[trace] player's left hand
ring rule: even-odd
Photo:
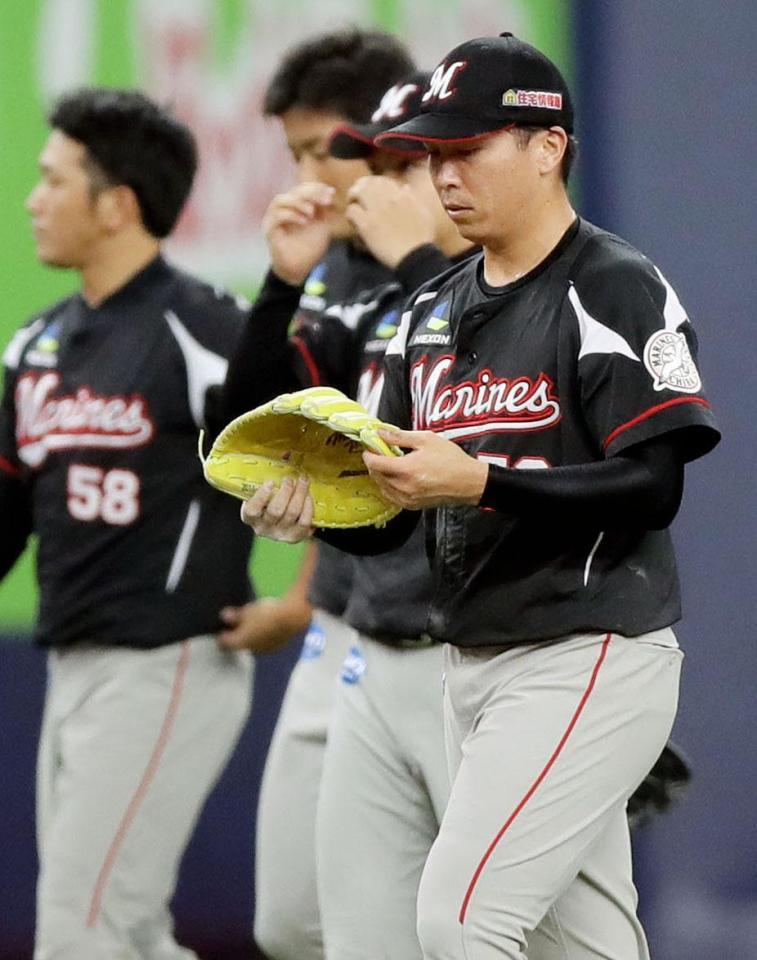
[[[277,650],[306,628],[310,618],[310,610],[305,604],[296,605],[282,598],[262,597],[239,607],[224,607],[220,613],[220,618],[227,628],[217,633],[217,641],[220,646],[233,650],[249,650],[255,653],[265,653]]]
[[[434,241],[434,222],[432,214],[419,202],[408,185],[400,183],[386,176],[365,176],[356,181],[349,190],[346,216],[356,229],[373,256],[391,269],[395,269],[405,256],[418,247]]]
[[[266,482],[247,500],[241,506],[241,520],[252,528],[257,535],[288,543],[298,543],[313,536],[313,502],[309,492],[309,485],[306,477],[302,476],[295,482],[289,477],[285,478],[278,488],[272,481]]]
[[[408,451],[403,457],[389,457],[367,452],[363,454],[364,462],[387,500],[406,509],[417,510],[455,503],[477,505],[485,488],[489,465],[468,455],[456,444],[430,431],[379,430],[383,439]]]

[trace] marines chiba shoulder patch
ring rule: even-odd
[[[700,376],[693,360],[684,333],[662,330],[654,333],[647,341],[644,352],[644,363],[653,380],[654,390],[659,391],[665,389],[683,393],[698,393],[702,386]]]

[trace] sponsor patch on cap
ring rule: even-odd
[[[556,110],[562,110],[563,104],[563,95],[557,92],[509,88],[502,96],[502,106],[540,108]]]

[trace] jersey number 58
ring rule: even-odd
[[[103,470],[97,467],[74,464],[69,467],[67,481],[67,504],[71,516],[78,520],[86,522],[101,520],[108,524],[121,526],[130,524],[139,516],[140,508],[139,498],[140,484],[138,476],[131,471],[119,469]]]

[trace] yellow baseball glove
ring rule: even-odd
[[[401,456],[399,448],[387,444],[377,434],[377,430],[388,426],[372,416],[359,404],[332,387],[314,387],[281,396],[233,420],[218,436],[208,457],[203,460],[201,436],[200,453],[206,480],[215,488],[247,500],[265,481],[273,480],[278,486],[287,476],[296,479],[303,474],[310,479],[310,492],[314,502],[314,523],[315,527],[344,528],[383,524],[401,511],[384,499],[363,463],[362,452],[366,449],[385,455]]]

